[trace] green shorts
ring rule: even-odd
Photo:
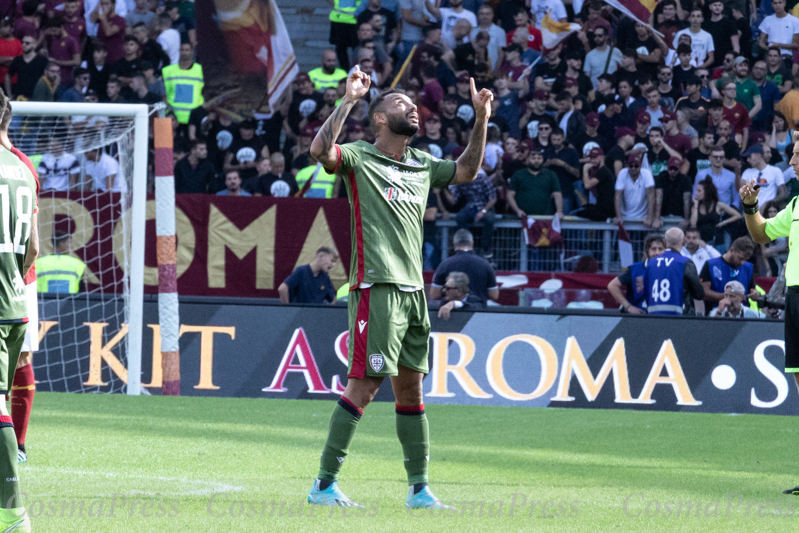
[[[424,291],[403,292],[395,284],[374,284],[370,288],[351,291],[348,301],[349,321],[348,378],[361,378],[365,376],[397,376],[399,365],[427,374],[430,324]]]
[[[25,338],[27,327],[27,323],[14,323],[10,324],[0,324],[0,394],[8,395],[10,389],[13,381],[15,370]]]

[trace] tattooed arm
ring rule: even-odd
[[[310,155],[324,166],[326,170],[332,171],[338,162],[338,156],[335,146],[335,142],[339,135],[350,111],[361,97],[368,93],[371,81],[369,76],[362,72],[357,66],[347,80],[346,92],[340,104],[327,119],[312,142],[310,149]]]
[[[457,167],[455,177],[451,184],[468,183],[474,180],[481,166],[486,146],[487,126],[493,98],[491,91],[484,89],[477,93],[473,79],[471,79],[471,91],[473,104],[476,112],[476,117],[470,140],[465,150],[457,161]]]

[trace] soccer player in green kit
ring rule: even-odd
[[[428,486],[429,436],[422,395],[422,378],[428,371],[428,346],[430,325],[423,288],[422,268],[423,216],[429,189],[474,181],[482,162],[493,94],[485,88],[478,93],[471,79],[471,93],[476,117],[469,144],[457,161],[440,160],[407,145],[420,128],[417,106],[400,90],[388,89],[372,100],[368,115],[376,140],[374,144],[359,141],[343,145],[335,144],[350,110],[370,90],[370,77],[356,68],[347,80],[345,95],[312,142],[309,153],[329,171],[342,176],[351,204],[352,256],[350,269],[348,383],[333,412],[317,478],[308,497],[309,503],[334,506],[360,507],[339,490],[337,478],[364,409],[375,396],[384,378],[389,376],[395,399],[397,434],[403,449],[409,487],[406,508],[450,508],[434,496]]]
[[[26,290],[23,278],[35,261],[38,249],[38,233],[35,227],[36,181],[28,166],[9,150],[0,145],[0,393],[0,486],[0,531],[31,532],[31,525],[22,501],[17,466],[17,443],[13,423],[6,406],[6,402],[26,332],[27,322]],[[3,115],[10,112],[5,95],[0,90],[0,124],[3,120]]]

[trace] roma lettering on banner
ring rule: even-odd
[[[103,344],[104,331],[108,323],[93,323],[87,322],[83,324],[90,328],[90,351],[89,374],[87,381],[83,383],[86,386],[105,386],[108,384],[102,381],[102,361],[106,362],[111,370],[124,382],[127,383],[128,372],[125,367],[113,353],[111,350],[124,338],[128,331],[128,325],[124,324],[120,329],[111,339],[107,344]]]
[[[750,402],[752,406],[763,408],[772,408],[780,405],[787,399],[789,392],[789,387],[788,382],[783,371],[770,363],[765,356],[765,350],[769,347],[778,347],[783,353],[783,357],[785,349],[784,341],[778,340],[769,340],[760,343],[755,350],[754,355],[754,361],[757,368],[774,386],[777,390],[777,394],[774,400],[768,401],[761,400],[756,393],[754,387],[751,388]]]
[[[525,334],[519,334],[507,337],[496,344],[491,350],[486,361],[486,372],[489,382],[494,390],[503,397],[515,401],[523,401],[535,399],[545,394],[553,385],[557,377],[558,361],[555,351],[551,344],[541,337]],[[530,393],[524,394],[512,389],[505,378],[503,365],[504,353],[513,342],[522,342],[531,346],[538,356],[541,368],[541,374],[537,388]]]
[[[180,295],[251,297],[277,297],[277,286],[319,245],[333,246],[340,253],[340,261],[330,274],[336,288],[345,282],[351,247],[349,209],[347,199],[233,198],[205,195],[176,195],[176,212],[178,287]],[[86,279],[90,287],[101,285],[105,292],[123,292],[124,220],[130,218],[117,207],[108,210],[109,205],[119,206],[115,193],[55,193],[40,201],[42,256],[52,252],[52,231],[59,229],[73,234],[72,253],[87,264]],[[157,279],[154,224],[148,223],[146,238],[145,292],[157,294]],[[147,207],[147,220],[154,218],[154,205],[151,199]],[[230,264],[226,264],[226,255],[230,255]]]
[[[613,376],[616,403],[636,403],[631,396],[624,339],[620,337],[616,340],[596,378],[594,378],[577,341],[576,337],[572,336],[567,339],[557,394],[551,401],[574,401],[575,397],[569,396],[569,387],[572,375],[576,376],[585,396],[588,401],[595,401],[611,372]]]
[[[331,393],[325,386],[312,352],[304,329],[300,327],[295,330],[270,386],[262,389],[263,392],[285,392],[289,390],[282,386],[289,372],[302,373],[304,377],[310,393]],[[298,363],[292,363],[296,355]]]
[[[688,384],[671,339],[667,339],[663,343],[640,395],[635,403],[651,404],[656,402],[651,397],[655,386],[659,384],[671,385],[677,398],[677,405],[698,406],[703,402],[695,400]],[[668,376],[660,375],[665,367]]]
[[[466,393],[473,398],[491,398],[492,395],[483,391],[470,374],[466,368],[475,356],[475,343],[468,335],[457,333],[431,333],[433,344],[431,371],[432,390],[425,396],[436,397],[453,397],[457,395],[448,389],[448,377],[451,373]],[[448,359],[450,341],[459,348],[460,356],[458,362],[451,366]]]
[[[334,346],[334,350],[339,360],[344,364],[345,368],[348,368],[348,353],[349,331],[343,331],[336,339]],[[331,392],[341,395],[345,392],[345,387],[342,383],[340,376],[337,374],[333,376],[331,386]]]

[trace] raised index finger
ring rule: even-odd
[[[471,95],[474,96],[477,94],[475,83],[473,78],[470,78],[470,81]]]

